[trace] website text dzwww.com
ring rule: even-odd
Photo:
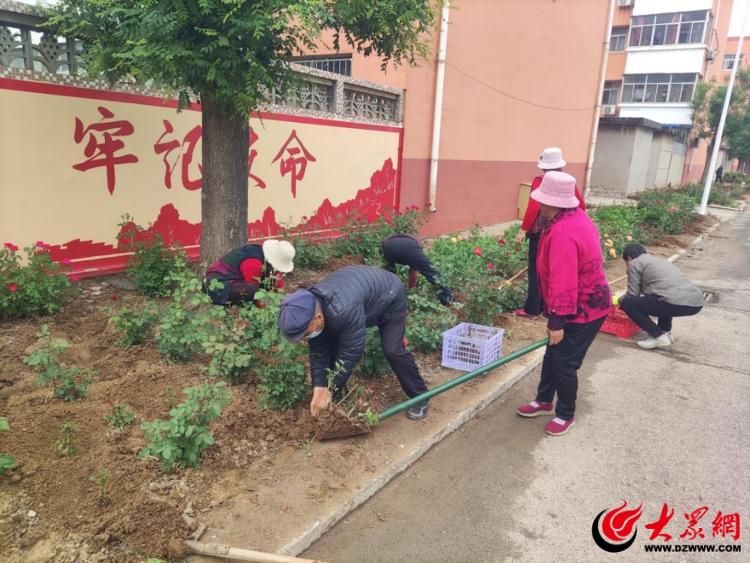
[[[645,544],[644,548],[646,552],[666,552],[670,553],[679,552],[724,552],[729,553],[734,552],[738,553],[741,552],[741,545],[707,545],[693,544],[683,545],[677,544],[673,545],[655,544]]]

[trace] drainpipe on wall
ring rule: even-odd
[[[440,29],[435,94],[432,142],[429,184],[429,209],[432,213],[437,211],[436,202],[441,129],[443,100],[447,46],[450,0],[443,0]]]
[[[588,153],[588,160],[586,170],[584,200],[587,199],[590,192],[590,184],[595,154],[598,133],[599,121],[601,113],[603,92],[606,76],[606,71],[610,46],[611,34],[615,4],[616,0],[610,0],[605,39],[603,46],[602,59],[600,69],[600,77],[592,128],[590,145]]]

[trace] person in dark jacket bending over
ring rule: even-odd
[[[412,235],[403,233],[392,235],[382,241],[381,247],[388,271],[395,272],[395,264],[405,265],[410,268],[408,282],[409,289],[413,288],[417,281],[417,276],[420,272],[436,290],[438,298],[443,306],[450,306],[453,297],[451,289],[439,281],[440,275],[426,255],[418,239]]]
[[[344,395],[346,384],[354,368],[364,353],[368,326],[378,326],[384,353],[407,396],[412,397],[428,391],[412,355],[403,344],[407,306],[406,289],[397,275],[382,269],[368,266],[350,266],[336,271],[308,289],[299,289],[287,296],[282,303],[278,319],[278,327],[289,341],[309,340],[313,395],[310,407],[313,417],[330,405],[332,398],[337,399]],[[407,410],[407,416],[413,420],[423,419],[427,414],[429,402],[425,401]],[[333,390],[329,390],[327,372],[338,368],[333,381]]]
[[[219,305],[231,304],[236,305],[253,300],[255,293],[262,287],[283,288],[282,274],[292,272],[295,249],[289,241],[267,240],[262,245],[250,244],[234,249],[212,264],[207,270],[205,284],[208,293],[213,303]],[[214,278],[223,284],[221,289],[211,289],[211,282]]]
[[[645,248],[639,244],[629,244],[623,250],[623,258],[627,264],[628,286],[627,293],[619,299],[619,305],[629,318],[647,332],[649,337],[637,343],[640,347],[648,349],[669,347],[673,342],[672,317],[696,315],[704,305],[703,292],[688,279],[684,275],[674,264],[663,258],[648,254]],[[658,316],[658,325],[653,322],[651,316]]]

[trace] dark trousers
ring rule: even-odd
[[[253,301],[254,295],[259,289],[258,285],[239,280],[229,281],[220,279],[216,277],[224,286],[218,290],[212,290],[208,289],[212,278],[208,278],[204,284],[204,288],[214,304],[221,305],[231,304],[232,305],[239,305],[243,303]]]
[[[389,319],[378,326],[384,354],[406,395],[411,398],[427,391],[427,386],[420,374],[413,356],[404,346],[404,339],[406,323],[406,297],[404,294],[404,307],[402,311],[391,315]]]
[[[564,420],[568,420],[574,417],[577,396],[578,382],[577,372],[581,365],[588,349],[595,338],[606,317],[587,323],[567,323],[564,329],[564,336],[561,342],[555,346],[547,346],[542,365],[541,376],[536,399],[537,402],[552,402],[557,393],[556,416]]]
[[[666,303],[662,298],[656,295],[634,296],[629,295],[621,297],[618,304],[628,317],[652,337],[657,338],[666,332],[672,331],[672,317],[691,316],[697,314],[703,307],[682,306]],[[650,316],[658,316],[658,324],[654,323]]]
[[[382,249],[384,258],[388,264],[388,269],[393,270],[395,264],[399,264],[408,266],[413,269],[418,271],[433,285],[437,283],[438,273],[429,259],[425,254],[423,249],[419,242],[410,237],[404,236],[395,236],[387,239],[382,243]]]
[[[540,233],[527,233],[527,239],[529,243],[528,252],[528,270],[527,274],[528,280],[528,289],[527,298],[523,308],[526,313],[530,315],[537,315],[541,314],[541,299],[536,266],[537,256],[540,237]]]

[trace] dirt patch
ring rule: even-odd
[[[367,425],[360,421],[355,420],[348,416],[346,412],[339,407],[325,410],[318,418],[315,425],[315,437],[320,440],[331,440],[335,439],[346,438],[369,433],[370,429]]]

